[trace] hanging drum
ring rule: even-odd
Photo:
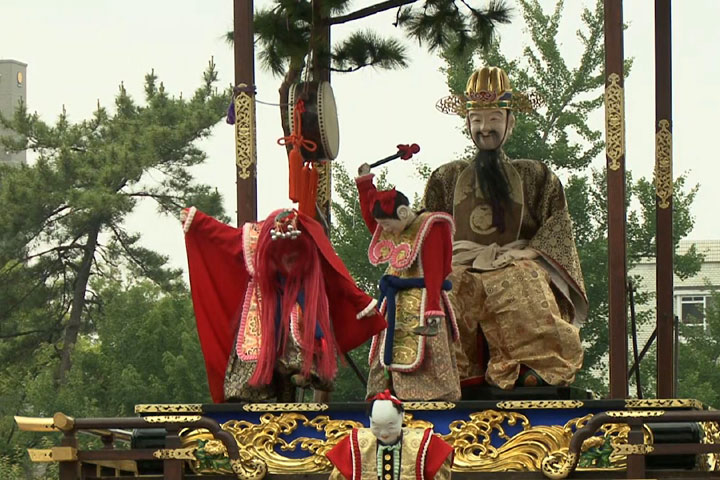
[[[288,110],[289,125],[293,126],[294,108],[298,100],[304,100],[305,112],[301,114],[303,137],[316,143],[318,148],[314,153],[302,148],[302,155],[307,160],[333,160],[337,157],[339,149],[339,128],[336,104],[331,85],[326,81],[314,82],[302,82],[291,85],[288,98],[289,105]]]

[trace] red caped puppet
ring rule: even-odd
[[[333,249],[320,224],[308,216],[293,210],[276,210],[265,221],[247,223],[240,229],[224,224],[192,208],[188,209],[183,225],[188,256],[191,289],[199,336],[205,361],[213,401],[264,401],[277,396],[272,380],[278,376],[291,377],[296,385],[310,384],[328,390],[337,369],[336,356],[359,346],[385,327],[385,321],[375,308],[376,301],[360,290]]]
[[[370,428],[354,429],[325,455],[334,466],[329,480],[359,480],[370,479],[393,480],[417,480],[450,479],[453,460],[453,447],[433,432],[431,428],[402,428],[404,409],[399,399],[386,390],[371,398],[370,417]]]

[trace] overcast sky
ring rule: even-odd
[[[233,82],[232,50],[223,40],[224,33],[232,29],[232,2],[228,0],[127,0],[120,2],[101,0],[1,0],[0,59],[14,59],[27,63],[28,106],[47,121],[54,121],[64,105],[74,122],[89,117],[98,102],[111,107],[121,80],[134,98],[142,100],[144,75],[153,68],[170,93],[187,95],[200,85],[202,72],[213,56],[223,85]],[[409,43],[412,62],[405,71],[387,72],[368,69],[348,75],[334,74],[332,83],[339,109],[341,144],[339,160],[354,172],[359,164],[393,154],[397,143],[419,143],[423,149],[418,158],[434,167],[454,159],[469,144],[459,131],[460,120],[435,111],[435,101],[448,93],[439,58]],[[691,239],[720,239],[720,223],[716,220],[720,193],[716,183],[720,167],[715,150],[715,113],[720,103],[720,68],[715,47],[720,44],[720,31],[715,23],[720,16],[720,0],[692,0],[673,3],[674,174],[688,172],[689,184],[702,183],[693,211],[697,222]],[[635,177],[652,175],[654,160],[654,42],[652,1],[626,0],[624,15],[629,27],[625,35],[625,53],[636,60],[626,85],[627,165]],[[287,158],[275,141],[282,135],[277,107],[258,105],[258,205],[260,217],[289,204],[283,187],[287,181]],[[235,202],[233,129],[222,122],[202,145],[210,160],[196,171],[200,180],[215,185],[225,196],[226,209],[234,218]],[[185,266],[183,237],[175,219],[157,218],[152,204],[146,204],[130,220],[131,228],[143,233],[145,245],[170,255],[173,266]],[[580,27],[581,8],[595,1],[567,0],[565,19],[559,37],[571,67],[577,64],[580,48],[574,32]],[[333,27],[333,39],[340,39],[356,28],[369,28],[401,39],[403,33],[393,28],[394,10],[360,22]],[[503,50],[507,56],[519,56],[528,39],[517,8],[512,25],[499,27]],[[414,175],[412,164],[391,163],[390,179],[407,194],[421,191],[424,185]],[[279,81],[256,65],[257,99],[276,103]],[[604,120],[602,109],[592,118],[593,128],[601,128]],[[554,6],[555,0],[541,0],[548,10]],[[372,2],[357,2],[356,9]],[[255,8],[270,2],[260,0]],[[604,166],[604,156],[595,165]]]

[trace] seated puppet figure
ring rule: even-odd
[[[368,253],[372,265],[388,264],[385,274],[380,281],[381,312],[386,316],[388,328],[373,338],[369,358],[370,368],[367,389],[368,398],[390,387],[403,400],[427,401],[436,400],[456,401],[460,399],[460,384],[453,344],[457,339],[457,327],[447,294],[452,285],[445,279],[451,271],[453,222],[452,217],[446,213],[426,212],[414,213],[406,196],[394,190],[377,192],[367,164],[363,164],[356,179],[363,218],[373,234]]]
[[[453,448],[429,428],[425,429],[402,428],[404,410],[400,401],[386,390],[371,400],[370,428],[354,429],[330,451],[326,455],[334,467],[329,480],[441,480],[450,479],[453,459]]]
[[[337,369],[336,355],[356,348],[385,327],[385,321],[375,308],[376,301],[360,290],[333,249],[320,224],[311,218],[294,210],[276,210],[264,221],[247,223],[239,229],[226,225],[192,208],[181,214],[187,249],[191,290],[200,341],[205,359],[211,393],[214,401],[292,401],[281,393],[291,391],[288,379],[297,386],[311,385],[329,391]]]

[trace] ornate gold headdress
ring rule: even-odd
[[[529,94],[513,91],[507,74],[500,67],[484,67],[475,71],[469,78],[463,95],[452,95],[444,97],[437,102],[436,108],[444,113],[465,116],[470,110],[497,109],[506,109],[518,112],[532,112],[542,103],[536,94]]]

